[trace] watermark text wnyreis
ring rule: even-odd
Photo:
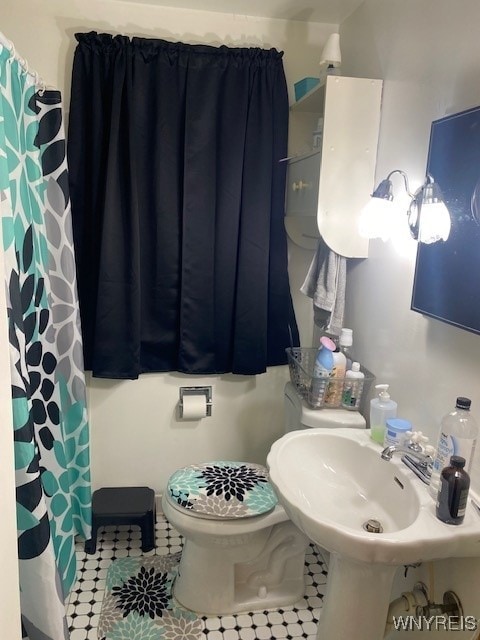
[[[474,631],[480,628],[479,621],[473,616],[448,616],[444,615],[426,616],[393,616],[393,625],[395,630],[399,631],[403,630],[408,631],[422,630],[423,631]]]

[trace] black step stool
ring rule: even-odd
[[[103,526],[128,524],[140,526],[142,542],[141,548],[144,553],[155,548],[155,530],[156,516],[155,495],[153,490],[147,487],[111,487],[95,490],[92,497],[92,538],[85,542],[85,552],[89,554],[95,554],[98,528]]]

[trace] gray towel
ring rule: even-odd
[[[300,290],[304,294],[313,299],[314,315],[314,322],[321,329],[333,335],[339,335],[343,324],[345,301],[346,275],[346,258],[337,254],[328,247],[321,238],[304,283]]]

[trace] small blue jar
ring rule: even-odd
[[[384,446],[388,446],[393,445],[400,446],[404,444],[407,438],[406,434],[408,431],[412,431],[412,424],[407,420],[399,418],[391,418],[386,420],[386,428],[384,442]]]

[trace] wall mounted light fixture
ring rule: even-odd
[[[320,70],[320,76],[329,69],[331,70],[340,68],[341,62],[340,37],[338,33],[332,33],[329,37],[322,51],[319,62]]]
[[[393,224],[393,186],[391,178],[395,173],[402,176],[406,192],[411,199],[407,214],[407,220],[412,237],[417,241],[429,244],[442,240],[446,241],[449,235],[451,226],[451,219],[440,188],[431,175],[427,174],[425,181],[415,193],[411,193],[409,186],[407,174],[402,170],[396,169],[389,173],[385,179],[381,181],[373,193],[371,199],[361,212],[359,222],[359,231],[362,236],[368,238],[380,238],[385,241],[390,238]]]

